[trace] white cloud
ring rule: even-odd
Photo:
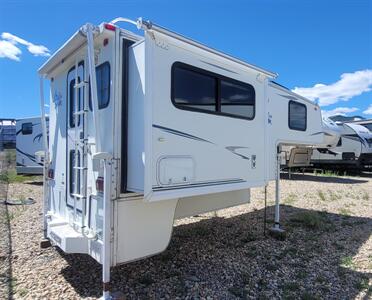
[[[325,111],[327,110],[322,110],[322,115],[326,117],[334,116],[335,115],[339,115],[346,116],[346,114],[354,112],[359,110],[358,108],[354,107],[338,107],[336,108],[331,110]]]
[[[371,68],[366,70],[363,70],[352,73],[343,73],[338,81],[328,85],[322,84],[320,83],[316,84],[312,87],[295,87],[293,90],[294,92],[303,96],[313,101],[318,101],[320,106],[325,106],[330,105],[336,103],[340,101],[347,101],[353,97],[372,90],[372,72]]]
[[[1,35],[2,40],[0,40],[0,57],[8,58],[13,60],[20,61],[20,56],[22,52],[18,45],[18,44],[26,46],[28,51],[35,56],[50,56],[49,49],[42,45],[36,45],[12,34],[11,33],[3,32]]]
[[[19,57],[22,52],[21,51],[18,47],[11,43],[11,42],[3,40],[0,40],[0,57],[4,58],[8,58],[16,61],[20,61],[20,57]]]
[[[367,115],[372,115],[372,104],[370,104],[368,108],[364,111],[362,112]]]

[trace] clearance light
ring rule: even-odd
[[[111,31],[115,31],[116,30],[116,26],[115,26],[111,24],[105,23],[104,26],[104,28]]]

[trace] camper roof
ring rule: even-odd
[[[269,84],[271,86],[287,93],[288,94],[293,96],[298,99],[301,99],[309,103],[319,107],[316,103],[298,94],[292,91],[288,88],[282,85],[277,83],[278,82],[270,81]],[[291,100],[295,100],[297,99],[293,99]]]
[[[154,24],[149,21],[144,21],[141,17],[136,22],[123,18],[117,18],[109,23],[103,23],[96,28],[95,36],[102,33],[105,29],[107,25],[115,25],[115,23],[123,21],[138,25],[136,26],[146,31],[156,31],[185,42],[197,47],[235,62],[255,70],[273,79],[277,77],[278,74],[261,68],[219,51],[193,40]],[[39,68],[38,73],[41,75],[47,75],[52,71],[70,55],[83,46],[86,42],[86,38],[81,27],[61,48],[60,48]],[[135,40],[140,40],[139,36],[120,28],[120,30],[128,35],[132,35]]]

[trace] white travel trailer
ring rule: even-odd
[[[362,119],[364,120],[360,120],[349,122],[348,123],[358,124],[363,126],[367,128],[371,133],[372,131],[372,119]]]
[[[315,104],[272,82],[275,74],[237,59],[141,19],[135,22],[121,17],[111,22],[95,26],[88,24],[82,27],[38,70],[41,77],[41,109],[44,110],[43,79],[49,79],[51,92],[49,143],[45,140],[46,156],[44,195],[44,236],[67,253],[86,253],[103,265],[104,297],[108,297],[109,269],[113,266],[151,256],[165,250],[170,240],[175,219],[250,202],[250,188],[267,185],[270,180],[277,179],[275,227],[279,231],[279,153],[281,145],[306,145],[323,144],[325,136],[322,126],[320,108]],[[115,25],[121,21],[135,23],[145,36],[138,36]]]
[[[351,123],[338,123],[337,125],[340,130],[340,137],[337,144],[332,147],[315,148],[310,162],[316,167],[325,167],[355,169],[362,169],[366,167],[372,166],[372,133],[365,127],[359,124]]]
[[[18,174],[43,174],[43,162],[38,159],[36,153],[43,150],[43,145],[41,117],[33,117],[29,118],[18,119],[16,122],[16,170]]]

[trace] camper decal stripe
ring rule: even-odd
[[[42,137],[42,133],[41,133],[37,135],[36,135],[33,140],[34,143],[37,138],[38,142],[40,142],[40,140]]]
[[[184,137],[195,140],[205,142],[212,144],[215,144],[209,141],[193,135],[183,132],[169,128],[158,125],[153,124],[153,127],[172,134]]]
[[[328,136],[332,136],[332,134],[325,132],[317,132],[312,134],[309,136],[314,136],[319,134],[323,134]]]
[[[216,144],[212,142],[196,136],[183,132],[169,128],[154,124],[153,125],[154,128],[157,128],[165,132],[169,133],[183,137],[198,141],[200,141],[216,145]],[[244,159],[249,160],[250,158],[242,154],[236,152],[236,150],[241,149],[247,149],[250,147],[238,146],[226,146],[225,149],[229,151],[231,153],[240,157]]]
[[[346,138],[359,142],[361,142],[365,147],[366,145],[364,141],[359,135],[355,134],[346,134],[341,136],[344,138]]]
[[[239,149],[247,149],[250,147],[234,146],[228,146],[224,148],[226,149],[232,153],[236,155],[241,157],[241,158],[249,160],[250,158],[246,156],[236,152],[235,151]]]
[[[16,147],[16,151],[24,155],[32,161],[42,166],[43,164],[36,162],[36,160],[35,156],[32,155],[24,152],[17,148]]]
[[[241,179],[232,179],[228,180],[210,181],[205,182],[201,182],[184,185],[164,186],[153,186],[153,190],[156,191],[161,191],[178,189],[189,188],[201,187],[228,184],[241,183],[246,182],[245,180]]]

